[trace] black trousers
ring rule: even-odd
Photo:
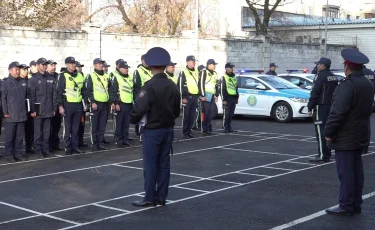
[[[202,121],[202,132],[211,132],[212,130],[212,126],[211,124],[212,120],[212,116],[213,106],[215,106],[215,100],[214,96],[213,96],[210,102],[206,101],[201,102],[203,106],[203,111],[202,111],[204,115],[204,119]]]
[[[83,108],[81,103],[68,103],[68,102],[64,104],[65,111],[64,124],[64,135],[65,149],[68,153],[69,152],[73,150],[77,150],[79,147],[79,140],[78,136],[79,124],[81,119]]]
[[[201,105],[201,101],[200,103],[199,101],[197,107],[198,109],[195,114],[195,118],[193,126],[193,130],[198,130],[202,131],[201,113],[201,108],[200,110]]]
[[[231,124],[233,116],[235,111],[236,105],[236,98],[234,97],[228,96],[226,100],[227,104],[226,105],[224,110],[223,108],[223,126],[224,130],[232,130],[232,128]]]
[[[61,115],[57,110],[56,113],[54,117],[52,117],[51,122],[51,126],[50,143],[50,148],[51,150],[55,148],[59,147],[60,143],[60,139],[59,134],[61,127],[62,121],[62,117]]]
[[[323,160],[329,160],[331,156],[331,150],[327,145],[326,140],[323,134],[324,134],[324,130],[326,122],[330,112],[331,106],[332,105],[317,105],[314,114],[315,129],[317,141],[318,141],[318,157]]]
[[[183,116],[182,121],[183,119],[182,131],[183,135],[186,135],[191,134],[192,131],[191,130],[193,126],[196,112],[197,107],[198,103],[198,95],[194,95],[190,96],[187,96],[186,98],[188,102],[187,104],[183,105]]]
[[[80,120],[78,130],[78,140],[80,144],[84,143],[84,139],[85,125],[86,119],[85,114],[86,113],[82,112],[82,115],[79,120]]]
[[[91,141],[92,147],[103,147],[104,141],[104,136],[107,123],[109,109],[108,111],[108,103],[97,102],[97,110],[92,110],[92,108],[90,105],[90,112],[94,115],[90,116],[91,122]]]
[[[27,121],[26,119],[24,127],[25,139],[25,145],[26,151],[30,150],[32,148],[34,140],[34,118],[29,115],[28,114]]]
[[[51,123],[52,118],[40,118],[36,117],[35,119],[34,117],[34,144],[35,152],[38,153],[48,153],[49,151],[49,139],[50,135]]]
[[[8,157],[14,156],[22,154],[22,148],[24,132],[24,127],[25,123],[23,122],[4,122],[5,140],[5,155]]]
[[[118,145],[125,144],[128,140],[129,135],[130,115],[133,105],[130,103],[121,103],[119,104],[120,108],[120,111],[116,111],[117,115],[115,118],[115,121],[112,121],[116,123],[115,131],[115,138]]]

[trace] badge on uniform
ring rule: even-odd
[[[138,96],[140,98],[142,98],[145,94],[146,92],[143,90],[141,90]]]
[[[38,80],[38,84],[41,84],[41,80]]]

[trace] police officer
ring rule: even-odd
[[[147,117],[143,135],[142,149],[143,153],[143,161],[145,184],[144,183],[145,193],[144,200],[132,202],[134,206],[143,206],[141,207],[160,205],[165,205],[167,199],[170,174],[170,159],[169,154],[172,153],[173,127],[176,119],[180,113],[180,105],[181,101],[178,90],[175,84],[168,78],[164,72],[167,65],[171,62],[169,53],[164,48],[156,47],[151,49],[146,53],[145,60],[150,67],[154,77],[146,83],[136,99],[131,115],[131,123],[136,124],[145,116]]]
[[[199,99],[198,103],[195,116],[194,123],[192,129],[193,130],[198,131],[202,131],[201,113],[201,109],[200,109],[202,105],[201,106],[201,102]],[[204,70],[206,69],[204,65],[199,65],[198,67],[198,71],[199,73]]]
[[[199,84],[198,82],[199,88],[200,99],[202,106],[202,111],[200,112],[204,114],[202,125],[202,135],[206,136],[207,135],[212,135],[212,125],[211,127],[212,115],[213,106],[216,106],[215,102],[219,100],[217,98],[219,94],[217,86],[217,81],[218,77],[215,69],[217,64],[214,59],[209,59],[207,62],[207,66],[206,70],[201,71],[199,79]]]
[[[235,112],[236,104],[238,104],[239,95],[238,91],[237,80],[232,68],[236,66],[231,63],[226,63],[225,67],[226,71],[224,75],[221,80],[221,94],[223,106],[224,110],[223,111],[224,114],[223,119],[223,124],[224,132],[227,133],[236,132],[236,131],[232,129],[232,125],[231,124],[234,113]]]
[[[81,73],[76,70],[76,62],[74,57],[67,57],[65,60],[67,70],[59,75],[57,86],[57,102],[59,110],[60,115],[63,116],[64,127],[64,135],[65,149],[66,155],[70,155],[76,153],[83,153],[83,151],[79,149],[79,140],[78,136],[79,124],[80,123],[83,109],[82,98],[83,100],[83,94],[82,90],[84,82],[84,77]]]
[[[24,123],[27,119],[26,99],[30,98],[30,92],[28,88],[25,80],[19,77],[20,70],[18,69],[22,66],[17,62],[11,62],[8,68],[9,72],[9,76],[2,82],[1,87],[1,92],[2,108],[4,116],[5,145],[5,154],[7,161],[13,163],[17,161],[25,160],[25,156],[22,152],[22,147],[24,132]]]
[[[133,76],[129,76],[128,72],[129,66],[124,62],[120,62],[118,68],[120,72],[113,72],[114,75],[112,79],[110,94],[110,100],[112,104],[112,108],[117,114],[115,118],[116,119],[115,136],[116,142],[118,147],[123,148],[127,146],[131,146],[128,138],[129,134],[130,114],[133,106],[134,94],[134,85]]]
[[[118,59],[115,63],[116,67],[114,71],[109,74],[111,83],[112,81],[114,76],[117,72],[117,74],[120,73],[119,69],[119,65],[121,62],[125,62],[126,65],[128,63],[122,59]]]
[[[91,142],[93,150],[104,150],[108,149],[103,146],[104,142],[104,138],[105,130],[107,123],[108,114],[109,110],[108,106],[109,98],[108,83],[109,85],[109,78],[108,74],[104,73],[103,67],[104,61],[97,57],[93,62],[94,66],[94,70],[91,74],[87,76],[86,83],[86,88],[87,100],[90,104],[91,122]]]
[[[186,57],[187,66],[180,73],[178,83],[179,88],[183,106],[183,125],[182,132],[184,138],[193,138],[192,131],[191,132],[194,121],[196,112],[198,106],[199,92],[198,84],[199,78],[199,74],[195,67],[196,61],[194,56],[190,55]]]
[[[170,62],[167,66],[165,73],[166,73],[168,78],[171,79],[177,86],[178,79],[179,78],[174,75],[175,70],[175,66],[177,63]]]
[[[51,131],[50,138],[49,143],[50,141],[50,147],[49,147],[51,152],[55,150],[62,150],[59,145],[60,145],[60,141],[59,134],[61,126],[62,118],[59,112],[58,106],[57,108],[56,106],[55,114],[56,115],[52,117],[51,124]],[[56,62],[52,60],[48,60],[49,64],[47,65],[47,69],[46,74],[52,76],[57,83],[59,75],[60,74],[56,73]]]
[[[78,132],[79,147],[88,147],[88,144],[84,142],[84,134],[86,118],[85,113],[87,111],[83,111],[82,116],[81,115]],[[85,80],[85,74],[84,76],[83,69],[81,69],[85,66],[78,61],[76,61],[75,64],[76,64],[76,68],[77,72],[81,74],[84,78]],[[80,90],[82,90],[82,95],[85,99],[85,87],[84,87]],[[63,72],[62,70],[61,72]],[[64,72],[66,72],[65,70]]]
[[[329,115],[324,132],[324,135],[328,143],[329,147],[335,150],[335,155],[338,177],[341,183],[340,187],[339,206],[325,210],[328,214],[341,215],[350,215],[361,212],[363,184],[364,184],[364,174],[361,154],[363,149],[370,142],[368,134],[369,130],[369,121],[372,111],[372,105],[374,101],[374,86],[364,75],[363,70],[363,65],[369,62],[369,58],[356,49],[351,48],[342,50],[341,54],[345,61],[344,66],[344,70],[346,77],[337,88],[333,99],[332,108]]]
[[[314,62],[315,66],[312,72],[310,73],[314,74],[318,74],[318,63],[320,62]]]
[[[29,67],[30,65],[30,72],[28,76],[28,78],[31,78],[34,74],[38,73],[38,69],[36,60],[33,60],[31,61]]]
[[[269,71],[265,73],[267,74],[265,75],[270,75],[277,76],[277,73],[275,71],[278,66],[274,63],[270,63],[269,67],[270,67]]]
[[[108,68],[111,66],[106,63],[108,62],[104,62],[103,65],[103,70],[105,74],[108,74]]]
[[[311,91],[310,98],[307,106],[308,108],[309,115],[313,117],[315,124],[315,128],[316,136],[318,143],[318,154],[315,158],[310,160],[310,162],[320,163],[329,162],[331,155],[331,150],[327,145],[326,141],[323,135],[324,128],[331,108],[331,103],[333,96],[335,90],[338,85],[338,80],[336,76],[330,71],[331,61],[330,59],[323,57],[318,61],[318,74],[315,78],[313,87]]]
[[[34,133],[33,135],[34,129],[34,119],[31,115],[29,111],[28,111],[27,115],[27,119],[24,126],[25,128],[24,135],[25,133],[25,149],[27,154],[31,154],[35,153],[35,151],[33,147],[33,139]],[[25,81],[28,86],[28,79],[29,81],[28,75],[29,77],[29,71],[28,71],[30,67],[24,64],[23,63],[20,67],[20,77],[25,80]]]
[[[363,71],[365,75],[365,77],[369,79],[374,86],[375,86],[375,74],[372,70],[368,69],[364,64],[363,67]],[[369,119],[369,140],[371,136],[371,119]],[[363,154],[369,153],[368,152],[368,146],[366,146],[363,150]],[[373,108],[374,110],[374,107]],[[369,143],[370,145],[370,142]]]

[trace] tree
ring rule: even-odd
[[[256,35],[267,35],[267,32],[271,16],[275,11],[277,7],[286,4],[285,0],[245,0],[251,11],[253,15],[255,21]],[[285,4],[281,4],[282,1]]]

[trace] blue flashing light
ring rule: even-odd
[[[242,69],[244,70],[239,70],[236,72],[241,73],[262,73],[265,71],[263,70],[256,70]]]

